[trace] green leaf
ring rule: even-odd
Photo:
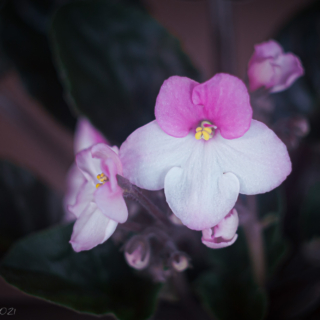
[[[56,13],[52,26],[52,38],[61,77],[72,104],[82,113],[113,142],[118,143],[124,141],[130,133],[139,127],[154,119],[154,108],[157,95],[164,80],[173,75],[187,76],[199,81],[199,74],[181,49],[179,42],[152,18],[144,12],[133,7],[109,0],[95,0],[91,1],[78,1],[65,5]]]
[[[239,227],[237,241],[231,246],[227,248],[216,250],[208,249],[207,255],[212,265],[211,269],[201,275],[195,284],[195,288],[204,304],[219,320],[256,320],[263,319],[266,307],[266,296],[264,291],[256,285],[253,279],[252,273],[245,237],[242,229]]]
[[[15,240],[32,232],[40,230],[45,228],[60,221],[63,215],[62,200],[59,196],[41,182],[30,172],[6,161],[0,161],[0,227],[0,252],[6,250],[11,244]]]
[[[313,238],[320,237],[320,182],[317,182],[312,186],[308,192],[304,202],[303,203],[301,210],[300,220],[303,239],[304,241],[308,240],[312,240]]]
[[[6,281],[27,293],[82,312],[97,314],[113,313],[119,320],[141,320],[149,318],[154,310],[159,286],[152,283],[147,279],[141,277],[131,268],[126,264],[123,255],[111,240],[89,251],[77,253],[72,250],[71,246],[68,242],[72,232],[72,225],[67,225],[31,236],[17,243],[9,253],[1,265],[0,272]]]

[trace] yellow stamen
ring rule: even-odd
[[[100,174],[99,175],[98,173],[97,178],[101,183],[97,183],[96,185],[96,189],[97,188],[105,184],[105,182],[107,182],[109,180],[107,176],[103,173]]]
[[[202,121],[199,128],[198,126],[196,129],[195,138],[198,140],[203,139],[207,141],[214,136],[214,129],[216,129],[216,127],[214,125],[212,128],[212,123],[208,121]]]

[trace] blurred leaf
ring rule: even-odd
[[[207,308],[220,320],[256,320],[263,319],[266,308],[266,296],[263,290],[256,285],[254,281],[247,249],[246,240],[242,229],[239,227],[237,241],[232,246],[222,249],[216,250],[208,249],[207,255],[212,264],[212,268],[201,275],[195,284],[196,290]]]
[[[113,313],[121,320],[141,320],[149,318],[155,309],[157,294],[160,287],[137,275],[135,271],[126,264],[123,254],[119,252],[119,248],[115,246],[111,240],[91,250],[78,253],[74,252],[69,243],[72,231],[72,224],[40,233],[26,238],[15,245],[6,257],[1,266],[0,271],[6,281],[27,293],[82,312],[97,314]]]
[[[61,198],[50,189],[42,183],[32,174],[26,170],[18,167],[6,161],[0,161],[0,227],[0,251],[4,251],[13,241],[32,232],[45,228],[60,221],[63,215],[62,203]]]
[[[312,186],[308,192],[305,200],[302,206],[300,220],[301,218],[301,228],[303,239],[304,241],[312,239],[316,237],[320,237],[320,183],[318,182]]]
[[[78,1],[64,6],[56,13],[52,27],[52,37],[61,76],[72,103],[80,112],[84,114],[113,142],[119,143],[125,140],[129,134],[139,127],[154,119],[154,108],[157,95],[164,80],[173,75],[186,76],[198,80],[200,76],[181,49],[178,41],[172,36],[152,18],[138,9],[108,0],[94,0],[92,1]]]
[[[57,119],[63,124],[70,128],[74,128],[76,120],[66,103],[63,96],[63,90],[58,78],[52,59],[52,55],[50,50],[47,33],[53,13],[62,3],[70,0],[10,0],[5,3],[0,11],[0,40],[4,52],[20,74],[25,85],[31,95],[35,98]]]

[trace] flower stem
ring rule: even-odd
[[[131,184],[128,179],[125,178],[119,175],[117,175],[118,184],[123,190],[124,191],[123,196],[125,198],[131,198],[135,200],[141,204],[147,211],[150,215],[151,215],[157,220],[164,224],[166,226],[170,227],[171,225],[170,221],[169,221],[164,213],[152,202],[141,192],[141,189],[136,186]]]
[[[247,196],[248,210],[245,210],[240,217],[240,222],[244,229],[248,247],[255,280],[259,286],[263,286],[265,282],[265,256],[261,225],[258,219],[257,214],[257,207],[256,196]]]

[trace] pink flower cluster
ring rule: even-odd
[[[76,136],[76,166],[69,176],[69,191],[67,195],[68,210],[77,218],[70,243],[75,251],[88,250],[108,239],[116,229],[118,223],[124,223],[128,217],[128,211],[123,198],[123,190],[118,186],[116,175],[122,175],[138,187],[149,190],[157,190],[164,189],[166,200],[176,217],[186,226],[191,229],[203,231],[202,243],[211,248],[223,248],[237,241],[238,213],[234,208],[239,194],[251,195],[268,192],[281,184],[291,172],[291,163],[286,147],[271,129],[262,123],[253,119],[249,93],[244,83],[233,75],[221,73],[201,84],[184,77],[172,76],[163,83],[156,101],[155,112],[155,120],[133,132],[121,146],[119,154],[116,147],[109,147],[106,140],[85,120],[81,120]],[[271,92],[284,91],[303,71],[299,59],[292,54],[284,54],[281,47],[274,40],[255,46],[255,52],[249,63],[248,73],[250,90],[255,90],[263,86]],[[131,260],[138,259],[134,250],[128,256]]]

